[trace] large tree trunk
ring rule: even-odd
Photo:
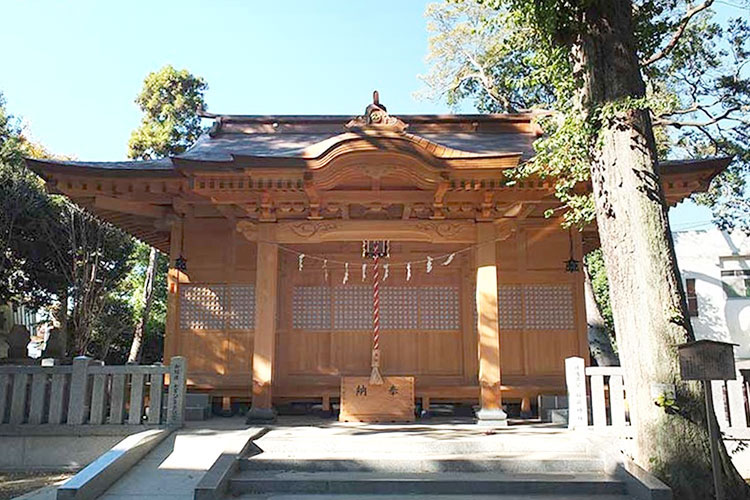
[[[52,327],[59,329],[59,334],[65,339],[61,342],[64,346],[64,356],[68,356],[70,352],[71,348],[69,341],[68,326],[68,304],[69,298],[67,285],[62,285],[58,292],[57,302],[52,309]]]
[[[146,325],[148,321],[153,300],[154,283],[154,279],[157,263],[157,254],[156,249],[152,247],[149,256],[149,262],[146,273],[142,303],[141,314],[136,326],[130,352],[127,361],[129,363],[135,363],[140,361],[141,349]]]
[[[613,346],[612,341],[605,321],[602,315],[600,306],[594,293],[590,274],[586,265],[584,265],[585,281],[585,300],[587,327],[590,351],[598,366],[619,366],[620,363],[619,358]]]
[[[636,55],[629,0],[587,2],[579,33],[568,41],[583,84],[580,93],[582,110],[591,119],[600,119],[591,171],[597,221],[605,263],[608,273],[618,349],[624,370],[627,394],[635,435],[634,457],[637,463],[653,472],[671,486],[678,499],[705,499],[714,497],[706,419],[716,420],[714,415],[706,415],[702,387],[696,382],[686,383],[681,380],[676,346],[694,338],[687,315],[681,281],[678,274],[664,196],[659,177],[654,139],[648,112],[626,103],[625,99],[644,97],[645,89]],[[728,498],[750,498],[750,491],[731,463],[724,444],[720,441],[721,475]],[[652,390],[660,387],[654,384],[668,384],[676,389],[677,413],[656,405]],[[609,115],[593,115],[605,105],[620,105]]]

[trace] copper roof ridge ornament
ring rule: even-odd
[[[364,115],[352,119],[344,126],[348,129],[375,130],[379,130],[403,133],[409,125],[396,117],[391,115],[387,112],[387,108],[379,102],[379,94],[376,89],[373,93],[373,102],[366,107]]]

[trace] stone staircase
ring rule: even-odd
[[[632,480],[604,452],[607,444],[565,430],[552,428],[524,429],[514,428],[487,433],[474,426],[437,428],[433,426],[380,427],[355,425],[346,427],[274,429],[255,442],[257,454],[240,459],[228,485],[230,496],[248,499],[359,499],[406,498],[466,499],[471,498],[601,500],[672,497],[634,495]]]
[[[627,487],[623,480],[603,473],[600,464],[575,457],[567,461],[542,461],[495,458],[477,460],[431,459],[419,461],[389,460],[376,466],[345,460],[331,460],[301,463],[278,460],[244,459],[240,464],[240,469],[230,481],[230,493],[248,498],[282,495],[382,495],[401,496],[424,495],[431,497],[478,495],[490,496],[507,495],[566,495],[572,498],[588,498],[627,499]]]

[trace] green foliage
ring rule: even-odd
[[[68,318],[69,349],[72,354],[95,354],[97,350],[97,339],[103,338],[104,315],[112,298],[112,293],[129,269],[128,257],[133,239],[113,227],[103,223],[61,196],[52,196],[46,193],[41,179],[27,169],[23,157],[53,157],[43,147],[28,140],[14,119],[6,114],[0,97],[0,303],[11,301],[34,309],[50,306],[63,291],[68,298],[69,306],[66,310]]]
[[[96,330],[114,292],[130,270],[129,256],[132,251],[134,242],[132,238],[108,223],[104,223],[76,205],[67,202],[62,204],[56,218],[47,220],[41,229],[40,236],[48,240],[53,248],[55,257],[54,268],[64,282],[70,302],[68,324],[69,346],[73,354],[96,354],[97,348],[94,338],[101,338],[102,334]]]
[[[418,97],[445,99],[454,108],[464,99],[471,98],[479,112],[511,112],[535,106],[550,105],[554,102],[556,89],[548,85],[552,78],[547,73],[557,67],[544,62],[540,56],[546,55],[534,50],[535,38],[515,29],[517,23],[515,14],[470,2],[448,2],[429,4],[425,14],[429,19],[428,30],[431,34],[427,62],[432,64],[429,72],[419,77],[428,87],[417,93]]]
[[[53,254],[49,243],[38,238],[42,225],[50,219],[54,219],[59,204],[45,193],[40,179],[25,168],[23,157],[44,154],[43,149],[26,140],[16,120],[6,114],[3,97],[0,93],[0,304],[11,301],[25,305],[33,309],[50,303],[61,283],[53,268]]]
[[[166,279],[168,271],[168,259],[164,256],[157,253],[157,265],[154,277],[154,289],[151,309],[144,333],[142,363],[149,363],[162,360],[162,355],[166,321],[167,284]],[[137,241],[134,250],[130,257],[132,265],[131,271],[120,286],[120,292],[130,307],[132,328],[120,339],[117,349],[117,362],[124,362],[127,358],[132,340],[135,324],[140,318],[143,312],[141,308],[145,291],[145,280],[149,259],[150,246]]]
[[[129,145],[130,158],[152,159],[161,158],[181,153],[194,144],[203,130],[198,112],[206,108],[204,93],[208,88],[206,82],[185,70],[177,70],[169,65],[146,76],[136,102],[144,114],[139,128],[133,131]],[[131,312],[128,323],[127,333],[115,336],[108,348],[108,359],[123,363],[128,356],[136,325],[143,313],[145,291],[145,279],[149,262],[150,246],[137,242],[130,258],[131,270],[120,287],[120,295],[127,303]],[[162,357],[166,318],[166,277],[168,269],[168,260],[158,253],[153,285],[154,289],[151,306],[144,330],[141,362],[161,361]]]
[[[660,394],[655,400],[655,404],[660,407],[664,409],[667,414],[676,414],[680,412],[680,408],[675,399],[671,397],[664,394]]]
[[[613,317],[609,295],[609,284],[603,257],[601,249],[597,249],[588,253],[584,258],[584,262],[587,268],[590,277],[594,295],[600,307],[601,313],[611,337],[613,341],[613,346],[617,347],[614,341],[614,324]]]
[[[205,108],[204,93],[208,87],[202,78],[193,76],[186,70],[177,70],[169,64],[158,71],[150,73],[145,79],[143,88],[135,101],[144,114],[140,126],[131,135],[128,154],[130,158],[151,159],[160,158],[181,153],[194,143],[203,131],[198,111]]]
[[[428,87],[427,97],[444,98],[453,106],[465,99],[473,99],[477,110],[494,112],[539,107],[550,109],[553,114],[541,119],[546,135],[536,142],[537,157],[515,171],[514,178],[535,177],[554,178],[560,206],[547,214],[563,214],[566,224],[584,225],[594,219],[593,202],[580,186],[589,179],[588,171],[603,121],[627,110],[648,109],[654,122],[659,159],[690,158],[717,155],[735,155],[730,168],[715,179],[708,193],[695,195],[693,199],[712,208],[717,223],[724,228],[739,227],[750,233],[750,202],[745,185],[750,174],[750,82],[747,62],[750,51],[750,30],[746,19],[732,19],[722,27],[709,7],[686,14],[697,5],[681,0],[641,0],[634,3],[634,33],[647,89],[646,96],[584,109],[574,95],[581,84],[567,48],[584,27],[584,11],[595,4],[589,0],[574,1],[480,0],[456,0],[428,6],[427,15],[433,21],[429,28],[432,33],[428,58],[432,70],[423,78]]]

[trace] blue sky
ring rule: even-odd
[[[359,114],[370,101],[374,88],[393,114],[450,112],[445,103],[416,101],[411,94],[422,86],[416,75],[426,72],[427,30],[423,12],[428,2],[413,0],[367,2],[359,1],[126,1],[3,1],[0,46],[4,47],[0,87],[10,112],[26,121],[31,135],[51,151],[84,160],[119,160],[126,157],[129,134],[138,125],[141,114],[133,102],[146,74],[168,63],[204,77],[210,86],[206,96],[210,112],[243,114]],[[710,221],[709,210],[683,203],[671,215],[674,229],[688,228]]]

